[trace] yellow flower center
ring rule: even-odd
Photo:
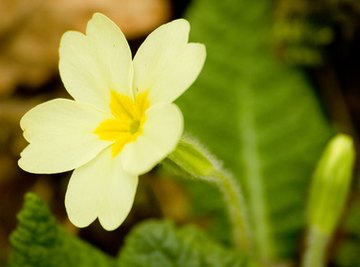
[[[99,124],[99,126],[94,130],[101,140],[113,141],[112,150],[113,158],[120,153],[120,152],[127,143],[135,141],[142,132],[144,123],[146,119],[145,112],[149,106],[149,102],[147,97],[148,93],[146,92],[138,94],[134,100],[127,96],[121,94],[115,91],[111,91],[110,102],[110,108],[111,112],[114,117],[106,120]]]

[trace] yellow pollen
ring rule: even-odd
[[[127,96],[119,93],[115,91],[111,91],[110,102],[110,108],[113,118],[108,119],[100,123],[95,130],[95,132],[101,140],[113,141],[112,152],[113,157],[119,154],[126,144],[135,141],[142,132],[144,123],[146,119],[145,112],[149,106],[149,102],[147,97],[148,93],[145,92],[138,94],[134,100]]]

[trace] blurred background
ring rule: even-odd
[[[58,74],[58,48],[61,35],[67,30],[76,30],[84,32],[86,23],[94,12],[102,12],[116,22],[124,32],[129,41],[134,54],[146,35],[161,24],[183,15],[192,0],[91,0],[87,1],[73,0],[0,0],[0,263],[6,261],[9,251],[9,235],[16,226],[16,213],[21,209],[24,192],[32,191],[37,193],[46,200],[59,221],[70,231],[93,243],[112,255],[116,254],[124,236],[134,223],[149,217],[167,217],[179,222],[193,221],[206,226],[207,218],[194,218],[190,211],[190,201],[185,191],[176,181],[151,173],[141,181],[133,210],[123,226],[118,229],[116,234],[103,231],[96,222],[84,230],[75,229],[67,220],[63,202],[70,173],[51,175],[35,175],[24,172],[16,165],[19,155],[26,144],[19,126],[20,117],[32,107],[47,100],[59,97],[69,97],[64,89]],[[280,0],[273,2],[272,53],[278,60],[303,69],[311,80],[325,111],[339,129],[354,136],[358,145],[360,126],[360,6],[358,1],[322,0],[317,1],[297,0],[290,1]]]

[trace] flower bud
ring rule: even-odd
[[[308,207],[308,223],[311,229],[324,236],[331,236],[340,218],[348,193],[351,182],[355,153],[353,146],[353,142],[351,137],[343,134],[339,134],[330,141],[325,150],[318,164],[314,174],[310,192]]]
[[[218,165],[214,158],[203,146],[193,139],[187,137],[183,137],[178,144],[175,150],[164,160],[163,164],[167,168],[169,168],[177,173],[181,174],[185,173],[193,177],[200,178],[208,180],[212,180],[212,178],[216,173]]]

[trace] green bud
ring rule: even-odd
[[[163,165],[167,168],[169,168],[177,173],[184,174],[184,173],[193,177],[202,178],[207,180],[211,180],[216,173],[218,165],[214,158],[203,146],[193,139],[188,137],[183,137],[178,144],[175,150],[163,161]]]
[[[333,233],[338,222],[345,204],[351,182],[355,153],[353,146],[353,142],[351,137],[343,134],[339,134],[330,141],[325,150],[318,164],[314,174],[310,192],[308,207],[308,221],[311,231],[314,231],[323,236],[331,236]]]

